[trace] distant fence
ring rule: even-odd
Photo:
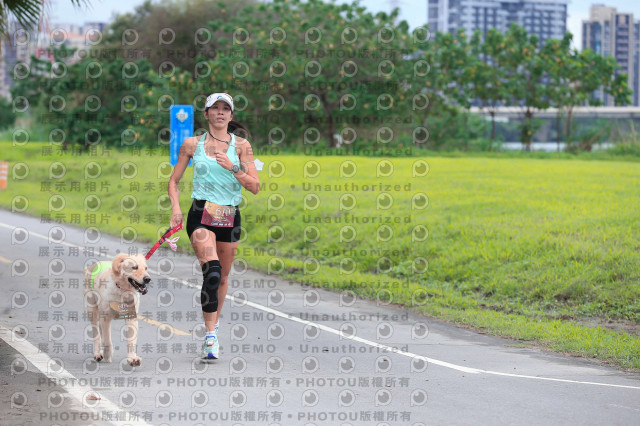
[[[571,141],[585,140],[593,142],[597,145],[603,144],[608,145],[614,142],[637,136],[640,131],[640,107],[575,107],[572,112]],[[540,126],[534,137],[534,142],[541,143],[559,143],[563,145],[566,141],[564,135],[566,120],[566,111],[561,111],[560,124],[560,132],[558,132],[558,111],[555,107],[550,109],[536,111],[534,119],[540,121]],[[515,143],[520,140],[520,124],[523,118],[522,109],[517,107],[495,107],[496,131],[497,139],[504,142]],[[480,115],[490,120],[489,110],[485,108],[473,107],[469,112]]]

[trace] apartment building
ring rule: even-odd
[[[528,33],[538,35],[541,45],[549,38],[562,38],[567,31],[567,6],[570,0],[428,0],[428,22],[431,32],[446,32],[455,33],[462,27],[467,34],[472,34],[476,29],[485,34],[492,28],[497,28],[504,33],[512,23],[516,23],[526,29]]]
[[[614,57],[620,67],[619,72],[628,74],[628,87],[633,91],[632,104],[638,107],[640,94],[640,21],[635,21],[632,13],[626,13],[618,12],[617,8],[595,3],[590,9],[590,19],[582,22],[582,49],[590,48],[600,55]],[[613,99],[601,91],[596,95],[608,106],[613,106]]]
[[[54,60],[47,50],[52,46],[59,46],[64,45],[71,49],[76,48],[78,52],[89,48],[97,41],[101,39],[101,33],[105,31],[109,24],[101,22],[87,23],[81,26],[72,24],[54,24],[50,23],[45,27],[38,30],[26,30],[14,22],[10,23],[10,37],[0,40],[0,96],[10,99],[10,90],[14,83],[12,76],[15,67],[29,66],[32,56],[42,59],[47,58]],[[82,58],[77,54],[67,60],[67,63],[72,63]]]

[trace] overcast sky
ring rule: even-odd
[[[52,0],[52,12],[50,16],[50,23],[68,23],[83,24],[90,21],[110,22],[116,13],[132,12],[137,5],[142,4],[144,0],[89,0],[91,4],[89,7],[74,8],[70,0]],[[609,1],[571,0],[568,9],[568,29],[574,36],[575,46],[581,46],[581,21],[588,18],[590,5],[599,3],[618,8],[619,12],[633,13],[636,20],[640,19],[640,0],[615,0]],[[391,11],[395,5],[401,9],[400,17],[408,22],[412,29],[425,24],[427,19],[427,0],[361,0],[360,4],[372,12],[383,11]]]

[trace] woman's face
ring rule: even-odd
[[[212,126],[222,128],[226,128],[232,117],[231,107],[224,101],[216,101],[205,113],[208,121]]]

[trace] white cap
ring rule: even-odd
[[[205,109],[211,107],[216,101],[220,100],[226,103],[230,106],[232,113],[234,109],[233,99],[229,94],[225,93],[213,93],[207,97],[205,105]]]

